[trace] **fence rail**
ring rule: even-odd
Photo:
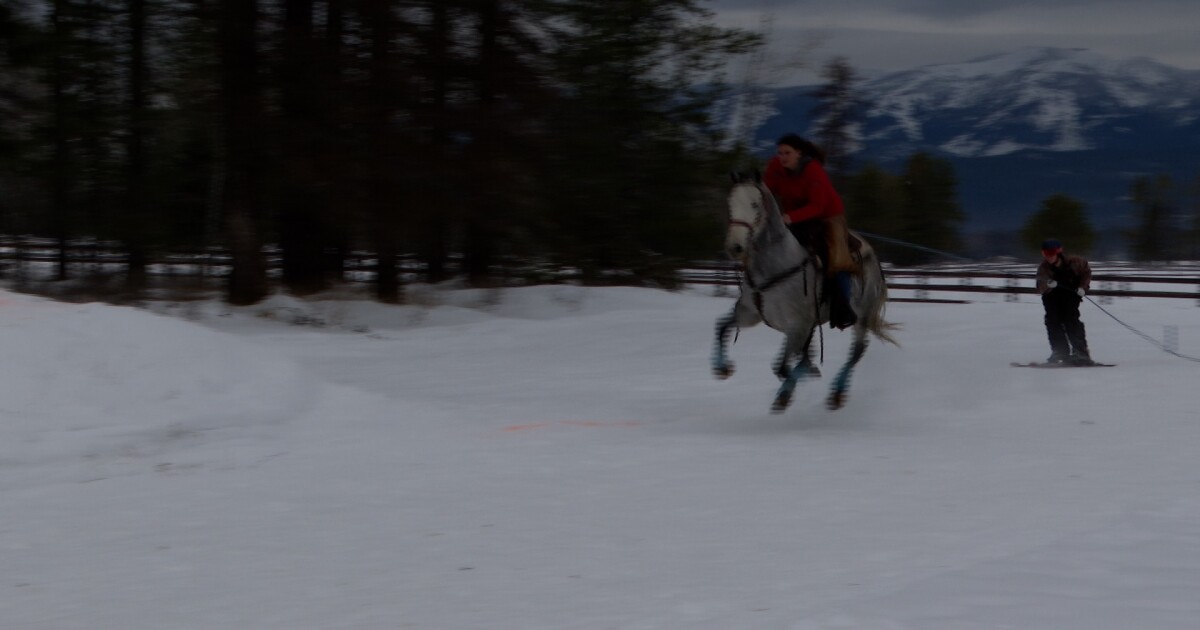
[[[892,301],[963,302],[967,300],[945,294],[1004,294],[1008,300],[1036,292],[1034,285],[1035,262],[1007,261],[945,264],[934,267],[906,268],[884,266]],[[1193,299],[1200,307],[1200,261],[1145,263],[1094,261],[1091,295],[1105,302],[1120,297]],[[126,257],[116,244],[100,241],[72,242],[61,250],[52,240],[0,235],[0,275],[8,277],[15,273],[30,273],[31,269],[45,270],[64,260],[76,273],[120,273],[124,268]],[[227,273],[230,258],[226,252],[216,247],[201,251],[161,253],[151,258],[147,271],[153,275],[173,277],[221,277]],[[734,286],[739,282],[738,271],[732,263],[714,260],[693,262],[679,274],[685,284]],[[374,277],[375,257],[371,252],[355,251],[345,254],[344,278],[349,281],[368,281]],[[422,269],[413,256],[401,256],[400,271],[415,277]],[[278,249],[266,248],[265,253],[273,272],[277,272],[280,260]]]
[[[1002,294],[1014,299],[1023,294],[1036,294],[1035,281],[1036,263],[1002,263],[958,264],[933,268],[912,268],[884,267],[892,301],[963,302],[967,300],[929,297],[931,293]],[[1114,298],[1171,298],[1194,299],[1200,306],[1200,263],[1189,261],[1177,263],[1149,264],[1094,262],[1090,295],[1106,302]],[[714,262],[699,264],[683,272],[683,281],[694,284],[735,285],[739,282],[737,269],[729,263]]]

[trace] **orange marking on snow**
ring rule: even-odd
[[[630,428],[642,426],[642,423],[637,421],[607,421],[585,420],[564,420],[556,422],[546,422],[512,425],[507,426],[502,428],[501,431],[510,433],[561,426],[592,428]]]
[[[560,423],[569,426],[592,427],[622,427],[627,428],[641,426],[641,422],[631,421],[599,421],[589,420],[585,421],[581,420],[567,420]]]

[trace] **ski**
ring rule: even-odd
[[[1045,368],[1047,369],[1070,368],[1110,367],[1115,367],[1116,364],[1101,363],[1097,362],[1089,364],[1056,363],[1034,362],[1023,363],[1019,362],[1013,362],[1009,364],[1013,367]]]

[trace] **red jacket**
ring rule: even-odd
[[[799,173],[790,172],[782,166],[778,157],[772,157],[766,168],[763,178],[764,183],[774,194],[779,202],[781,211],[794,223],[820,218],[827,218],[844,214],[844,205],[819,161],[810,159],[806,160]]]

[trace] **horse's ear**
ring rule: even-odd
[[[731,181],[736,184],[752,181],[758,183],[762,182],[761,174],[757,168],[755,168],[749,173],[738,171],[731,171],[730,174]]]

